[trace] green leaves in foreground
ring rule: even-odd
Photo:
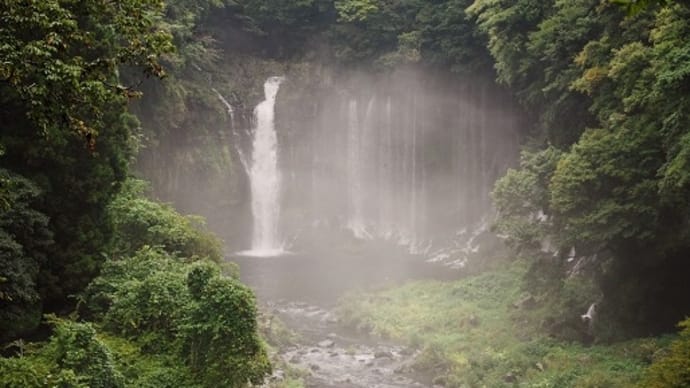
[[[661,355],[649,369],[645,379],[641,382],[640,387],[653,388],[680,388],[690,386],[690,317],[681,322],[678,326],[682,329],[679,338],[672,343],[667,352]]]
[[[49,317],[50,322],[55,326],[55,332],[48,344],[37,352],[21,358],[0,358],[0,387],[21,387],[30,388],[39,387],[104,388],[119,388],[125,386],[124,377],[116,368],[113,356],[108,348],[97,338],[95,328],[91,325]]]
[[[151,354],[171,354],[188,367],[204,386],[242,387],[247,381],[260,382],[270,370],[267,354],[257,334],[256,309],[254,297],[250,290],[235,279],[221,275],[218,265],[208,261],[187,263],[170,255],[159,249],[144,248],[131,257],[106,263],[101,274],[87,289],[84,310],[103,323],[105,329],[136,343],[143,352]]]

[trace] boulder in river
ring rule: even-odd
[[[289,360],[290,363],[296,364],[301,362],[301,358],[297,355],[293,355]]]
[[[335,345],[334,341],[330,340],[323,340],[318,343],[318,346],[322,348],[329,348],[334,346]]]
[[[389,351],[376,351],[374,355],[374,358],[392,358],[394,357],[392,353]]]

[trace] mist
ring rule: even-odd
[[[448,244],[461,231],[479,227],[492,216],[490,194],[494,181],[517,162],[521,117],[507,93],[489,84],[470,80],[464,82],[426,75],[418,71],[400,71],[390,75],[356,74],[308,92],[288,75],[278,91],[275,116],[277,171],[280,176],[280,193],[275,199],[280,214],[276,227],[281,239],[274,248],[285,247],[289,250],[318,242],[320,233],[327,231],[347,232],[355,239],[385,241],[405,247],[409,252],[428,255]],[[251,160],[251,141],[246,139],[236,151]],[[256,133],[255,129],[234,128],[248,138]],[[248,120],[255,127],[256,119]]]

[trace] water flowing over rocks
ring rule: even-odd
[[[331,311],[301,302],[283,302],[284,304],[270,306],[272,311],[289,326],[297,328],[302,335],[299,343],[281,350],[279,356],[286,363],[293,367],[306,371],[308,375],[305,382],[308,387],[358,388],[371,387],[377,388],[398,387],[426,387],[424,383],[415,380],[415,375],[411,371],[411,366],[419,352],[400,345],[381,343],[380,339],[364,338],[360,335],[350,333],[339,327]],[[274,373],[274,380],[285,374],[281,369]]]

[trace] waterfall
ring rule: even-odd
[[[240,146],[241,142],[240,134],[238,132],[236,128],[235,115],[234,109],[224,96],[219,92],[215,88],[210,89],[215,92],[221,102],[225,106],[230,117],[231,123],[230,121],[233,138],[233,143],[236,151],[239,157],[241,163],[245,171],[245,173],[249,174],[249,164],[246,157],[244,152]]]
[[[446,84],[439,80],[429,82],[406,73],[371,82],[367,79],[346,80],[333,89],[325,88],[310,96],[319,102],[313,109],[305,109],[305,100],[295,99],[285,103],[285,120],[277,123],[281,138],[281,170],[295,178],[282,182],[286,189],[282,205],[281,225],[287,230],[296,230],[311,225],[303,240],[295,240],[297,245],[320,244],[319,234],[341,229],[360,239],[383,240],[403,246],[411,252],[426,256],[448,246],[459,255],[471,254],[481,239],[470,233],[458,236],[455,232],[462,229],[484,231],[483,220],[491,211],[489,198],[492,182],[517,160],[518,141],[515,133],[519,128],[514,108],[495,103],[504,92],[469,80],[465,83]],[[466,248],[468,238],[472,243],[472,249]]]
[[[385,108],[384,124],[381,128],[380,132],[379,149],[379,170],[378,185],[379,183],[378,202],[381,207],[379,210],[379,229],[383,238],[388,239],[392,238],[394,233],[392,216],[394,210],[392,202],[393,189],[392,188],[392,135],[392,112],[391,97],[387,96]]]
[[[348,117],[347,170],[349,206],[348,219],[348,227],[357,238],[365,238],[369,237],[364,223],[363,206],[364,199],[362,169],[363,162],[362,141],[362,130],[359,123],[357,100],[351,99],[348,105]]]
[[[253,218],[253,229],[251,250],[243,253],[247,255],[262,256],[275,256],[284,253],[284,246],[279,231],[281,179],[277,164],[278,160],[278,147],[274,121],[276,97],[283,77],[270,77],[264,85],[265,100],[258,104],[254,110],[255,126],[253,133],[251,164],[249,168],[249,175],[251,194],[251,207]]]

